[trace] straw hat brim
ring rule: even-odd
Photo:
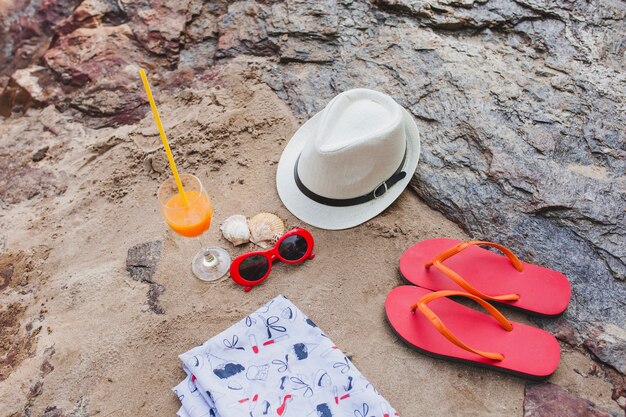
[[[404,113],[407,144],[407,153],[404,171],[407,173],[406,177],[394,185],[383,196],[362,204],[345,207],[336,207],[324,205],[311,200],[300,191],[296,184],[294,176],[294,166],[305,145],[309,140],[313,140],[313,136],[321,119],[322,112],[318,113],[301,126],[284,149],[278,165],[276,179],[277,191],[283,203],[290,212],[298,218],[308,224],[318,228],[332,230],[339,230],[351,228],[363,223],[379,214],[395,201],[404,190],[413,176],[418,164],[420,149],[420,137],[418,129],[412,117],[406,110],[402,109]]]

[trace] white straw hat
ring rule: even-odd
[[[310,119],[296,132],[284,150],[277,168],[277,190],[284,205],[299,219],[318,228],[336,230],[354,227],[374,217],[386,209],[405,189],[417,167],[420,149],[419,131],[413,119],[408,112],[387,95],[369,89],[353,89],[340,94],[330,101],[325,108]]]

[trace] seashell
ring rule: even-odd
[[[220,228],[225,239],[231,242],[235,246],[241,245],[250,241],[250,232],[247,220],[245,216],[238,214],[229,217],[224,221]]]
[[[283,221],[278,217],[271,213],[260,213],[250,219],[248,223],[251,235],[250,241],[262,247],[267,247],[271,242],[284,234],[285,228]]]

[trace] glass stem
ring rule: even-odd
[[[217,259],[207,247],[204,243],[204,242],[201,236],[198,236],[197,239],[201,247],[204,256],[203,260],[203,264],[208,268],[214,267],[217,263]]]

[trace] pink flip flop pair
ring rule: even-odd
[[[560,347],[553,335],[541,329],[507,320],[490,302],[496,303],[537,315],[552,317],[561,315],[568,305],[571,294],[570,284],[563,274],[546,268],[522,262],[506,247],[490,242],[477,241],[463,242],[451,239],[432,239],[417,243],[405,252],[400,261],[400,271],[405,280],[414,285],[400,286],[390,292],[385,303],[388,322],[401,339],[417,350],[430,355],[490,367],[534,379],[545,379],[556,370],[560,357]],[[453,301],[448,297],[461,297],[475,301],[490,314],[485,314]],[[501,251],[504,256],[481,248],[477,245],[491,246]]]

